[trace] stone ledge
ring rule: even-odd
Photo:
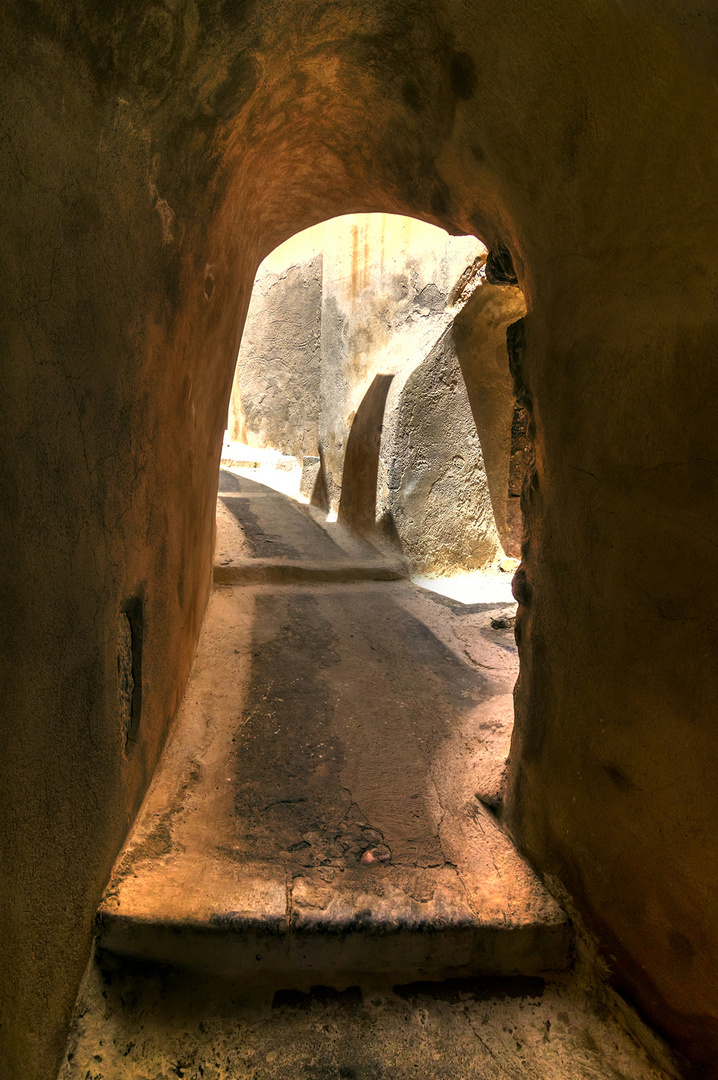
[[[108,892],[98,914],[99,948],[120,956],[193,969],[239,980],[255,977],[279,987],[302,986],[321,981],[338,988],[369,977],[395,980],[440,979],[467,976],[534,975],[544,971],[565,969],[570,961],[570,933],[564,915],[550,903],[540,915],[526,912],[512,919],[491,913],[485,918],[471,909],[459,874],[450,867],[427,869],[388,867],[344,871],[329,884],[313,869],[292,877],[279,865],[232,867],[208,854],[203,858],[182,856],[124,880],[118,890]]]
[[[214,565],[213,578],[215,585],[257,584],[262,583],[284,584],[304,581],[308,582],[391,581],[408,579],[409,573],[405,563],[374,562],[362,564],[351,561],[338,561],[330,563],[266,559],[248,559],[243,561],[235,560],[227,565]]]

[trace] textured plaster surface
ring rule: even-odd
[[[528,310],[520,367],[536,467],[525,493],[524,569],[518,581],[521,670],[507,806],[512,832],[536,864],[561,880],[600,938],[617,985],[710,1077],[718,1060],[716,747],[718,611],[709,586],[698,601],[686,569],[713,565],[717,532],[716,305],[717,166],[716,20],[699,0],[487,2],[238,3],[218,0],[60,5],[15,1],[2,7],[0,184],[3,192],[0,432],[3,722],[0,740],[2,962],[0,966],[1,1075],[45,1080],[54,1073],[89,945],[97,901],[179,706],[209,593],[218,464],[241,328],[258,264],[290,234],[334,215],[360,211],[408,213],[485,242],[497,267],[513,264]],[[142,600],[142,705],[133,750],[126,754],[118,663],[121,615]]]
[[[291,250],[287,255],[288,265],[278,266],[277,254],[264,261],[255,279],[238,357],[228,425],[230,439],[243,439],[253,446],[277,448],[298,458],[317,453],[319,438],[320,364],[322,286],[322,256],[310,250],[300,258],[291,259]]]
[[[353,421],[376,377],[392,376],[422,359],[456,314],[455,302],[461,302],[459,284],[476,261],[484,262],[485,248],[474,236],[453,237],[421,222],[385,215],[365,215],[349,219],[340,219],[325,226],[322,307],[322,354],[320,440],[323,452],[330,507],[337,510],[343,485],[344,460]]]
[[[506,345],[506,328],[525,313],[524,297],[516,287],[494,285],[484,280],[480,288],[475,290],[453,324],[452,337],[478,436],[494,524],[504,551],[510,555],[518,555],[521,535],[520,515],[517,523],[509,520],[511,505],[506,493],[512,494],[510,471],[511,453],[511,426],[515,405],[512,379],[507,360]],[[514,460],[514,472],[518,474],[518,495],[523,477],[519,462]]]

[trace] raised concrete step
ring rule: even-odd
[[[236,559],[222,565],[214,565],[213,581],[219,585],[267,583],[278,584],[301,582],[393,581],[408,578],[407,569],[403,563],[384,560],[361,562],[349,560],[338,560],[329,564],[316,562],[272,559]]]
[[[320,515],[314,508],[295,502],[279,492],[227,469],[221,469],[220,476],[219,544],[214,569],[214,583],[223,585],[232,584],[371,581],[390,581],[409,578],[408,561],[397,555],[388,555],[366,542],[353,537],[339,525],[320,523]]]

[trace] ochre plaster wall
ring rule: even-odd
[[[2,8],[1,297],[2,699],[0,812],[2,948],[0,1076],[9,1080],[51,1078],[89,942],[94,905],[180,700],[208,590],[218,458],[244,311],[259,260],[288,235],[325,217],[362,210],[408,213],[509,249],[528,304],[522,343],[514,334],[514,366],[532,421],[536,463],[528,489],[524,566],[519,576],[521,663],[508,807],[510,828],[540,869],[560,879],[602,941],[619,986],[711,1076],[718,1060],[717,885],[716,602],[706,583],[716,537],[716,363],[718,31],[698,0],[580,0],[321,3],[220,0],[62,5],[15,0]],[[120,608],[140,593],[144,597],[143,713],[137,746],[126,760],[118,721],[117,638]]]
[[[228,428],[230,440],[244,442],[251,446],[275,448],[299,458],[316,455],[319,439],[322,279],[322,254],[319,245],[310,240],[315,231],[310,229],[283,244],[265,259],[257,272],[242,337],[231,396]],[[302,236],[306,243],[298,244]]]

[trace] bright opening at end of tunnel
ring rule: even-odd
[[[515,612],[516,606],[511,589],[512,573],[491,567],[485,570],[434,577],[413,576],[414,583],[428,590],[467,605],[480,604],[494,604],[511,605]]]
[[[291,497],[329,524],[336,523],[377,550],[397,553],[417,583],[466,603],[512,602],[509,571],[518,555],[520,530],[519,489],[528,456],[525,428],[514,400],[505,342],[506,327],[524,314],[523,298],[517,286],[491,284],[486,277],[486,248],[473,236],[452,237],[442,229],[414,219],[384,214],[358,214],[332,219],[295,235],[273,251],[259,267],[239,352],[222,455],[223,466]]]

